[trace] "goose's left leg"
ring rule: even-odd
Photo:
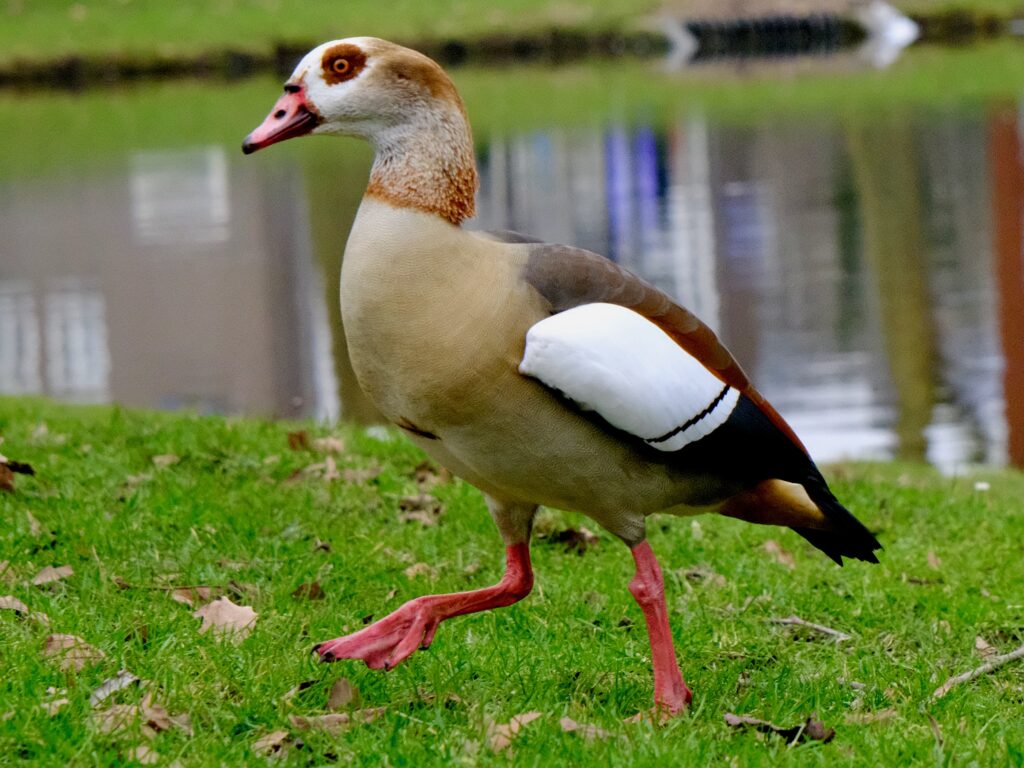
[[[499,583],[483,589],[449,594],[423,596],[409,601],[387,616],[358,632],[319,644],[314,648],[323,662],[347,658],[363,660],[370,668],[387,670],[402,662],[418,649],[429,647],[441,622],[452,617],[510,605],[526,597],[532,589],[533,577],[529,553],[529,537],[536,506],[531,505],[502,503],[488,498],[488,505],[506,544],[506,571]]]
[[[662,571],[649,543],[645,539],[630,548],[636,565],[636,573],[628,588],[644,613],[651,646],[654,675],[655,720],[683,713],[692,701],[692,693],[685,683],[677,661],[669,623]]]

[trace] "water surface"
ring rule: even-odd
[[[725,117],[680,103],[678,109],[642,109],[644,78],[638,76],[629,111],[610,98],[603,111],[589,104],[578,120],[476,125],[481,184],[475,227],[513,229],[602,252],[660,286],[715,327],[765,395],[775,403],[819,460],[924,458],[950,471],[975,463],[1024,465],[1024,251],[1024,176],[1021,105],[1005,98],[922,106],[895,103],[874,112],[765,110],[752,118]],[[376,415],[350,375],[338,313],[337,274],[346,233],[365,182],[369,153],[354,143],[317,138],[244,158],[237,147],[247,128],[259,123],[280,86],[267,80],[242,85],[141,87],[85,97],[23,95],[60,126],[27,122],[7,139],[8,168],[0,180],[0,392],[146,407],[374,422]]]

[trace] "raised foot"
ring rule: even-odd
[[[423,597],[403,605],[392,613],[358,632],[321,643],[314,647],[313,652],[318,653],[322,662],[330,662],[341,659],[362,659],[370,668],[388,670],[398,665],[418,649],[429,647],[441,619]]]

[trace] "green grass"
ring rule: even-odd
[[[519,606],[446,622],[432,647],[386,675],[352,661],[320,666],[307,654],[313,642],[356,628],[418,594],[483,586],[501,574],[503,550],[477,491],[457,480],[432,489],[446,509],[437,526],[398,522],[399,497],[416,492],[413,470],[424,457],[400,436],[383,443],[357,427],[334,430],[348,443],[339,468],[381,467],[375,480],[349,483],[293,473],[324,458],[319,452],[288,449],[288,424],[68,406],[0,398],[2,453],[34,466],[36,477],[18,476],[16,493],[0,493],[0,555],[13,569],[0,588],[50,617],[49,628],[0,610],[0,751],[11,764],[122,765],[139,742],[183,766],[259,764],[251,745],[268,731],[286,730],[305,745],[288,753],[285,764],[505,765],[514,757],[482,746],[487,725],[533,709],[544,715],[523,729],[513,748],[516,765],[1021,765],[1024,760],[1024,663],[1009,665],[931,702],[930,693],[948,677],[977,666],[976,635],[1004,651],[1024,643],[1023,476],[1008,472],[989,475],[990,491],[977,491],[974,478],[949,479],[917,466],[851,465],[829,471],[837,494],[879,535],[885,546],[881,565],[836,567],[792,533],[712,517],[653,520],[651,539],[667,574],[671,618],[679,657],[696,698],[693,712],[660,729],[621,722],[651,702],[649,650],[641,616],[626,589],[632,563],[623,545],[606,535],[582,556],[542,538],[534,545],[538,589]],[[193,734],[175,727],[148,739],[136,731],[106,736],[95,727],[88,698],[93,689],[122,667],[147,680],[158,704],[191,717]],[[164,588],[188,583],[234,589],[260,614],[253,633],[239,645],[199,634],[190,608],[172,601]],[[361,691],[363,707],[386,707],[384,716],[335,736],[295,731],[288,716],[323,714],[330,684],[344,675]],[[814,712],[837,732],[834,742],[788,748],[781,740],[730,730],[722,719],[726,712],[755,715],[789,727]],[[65,673],[40,653],[47,633],[73,633],[104,652],[106,660],[77,674]],[[765,623],[792,614],[848,632],[853,638],[842,645]],[[24,584],[41,568],[68,564],[75,574],[50,590]],[[592,741],[560,731],[560,716],[606,728],[611,737]],[[585,518],[545,510],[537,529],[542,534],[586,522]],[[316,579],[327,594],[322,601],[296,600],[291,592]],[[41,707],[51,686],[71,702],[51,718]],[[778,562],[763,547],[772,538],[793,554],[795,569]],[[408,577],[404,569],[422,561],[437,574]],[[892,709],[891,718],[865,724],[857,716]],[[696,581],[685,574],[698,566],[719,576]],[[137,703],[142,693],[130,689],[110,701]],[[158,469],[153,456],[179,456],[177,463]],[[312,437],[328,434],[325,428],[306,426]]]
[[[657,0],[560,0],[503,0],[499,3],[480,3],[463,0],[346,0],[340,3],[315,0],[222,0],[218,2],[147,0],[95,0],[74,4],[61,0],[33,0],[29,2],[8,2],[0,12],[0,64],[18,59],[49,60],[63,55],[174,56],[224,49],[255,53],[267,52],[277,43],[315,42],[354,35],[371,35],[403,40],[468,39],[494,33],[531,32],[556,26],[589,30],[619,29],[657,7]]]
[[[60,0],[11,0],[0,7],[0,68],[16,61],[52,61],[68,55],[117,57],[136,60],[186,56],[228,50],[265,55],[277,44],[303,44],[352,35],[373,35],[410,42],[448,39],[471,40],[494,34],[528,33],[557,28],[594,32],[636,28],[664,7],[682,15],[722,15],[715,0],[534,0],[503,0],[498,3],[483,3],[466,0],[347,0],[338,3],[315,0],[220,0],[211,3],[194,0],[92,0],[83,3]],[[1004,17],[1024,12],[1024,0],[894,0],[894,4],[908,13],[934,14],[955,11]]]

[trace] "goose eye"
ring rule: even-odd
[[[338,84],[358,76],[365,66],[367,61],[366,54],[354,44],[340,43],[325,51],[321,60],[323,80],[329,85]]]

